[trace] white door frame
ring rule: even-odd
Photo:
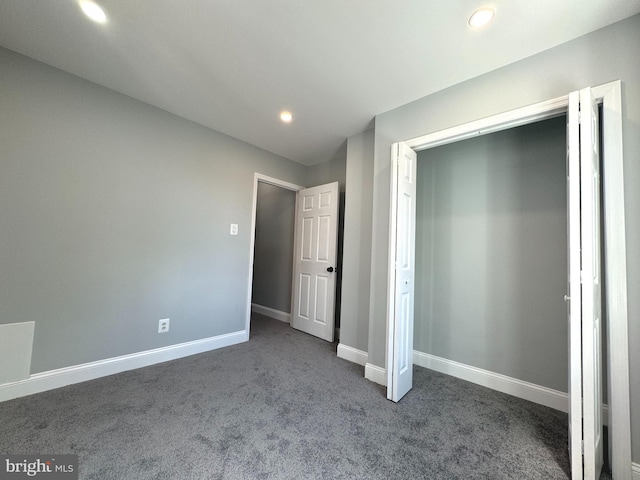
[[[253,282],[253,270],[254,258],[257,205],[258,183],[264,183],[272,185],[296,192],[306,187],[304,187],[256,172],[254,174],[252,208],[250,233],[249,268],[248,277],[247,300],[246,315],[245,330],[246,334],[245,341],[249,341],[250,331],[251,305]]]
[[[626,251],[624,199],[621,83],[619,80],[592,88],[596,100],[603,105],[603,188],[606,288],[608,348],[609,415],[610,445],[614,445],[611,465],[614,478],[618,480],[631,480],[632,476],[628,335]],[[568,108],[568,95],[561,97],[404,141],[408,146],[417,151],[519,126],[565,113]],[[387,352],[386,367],[391,369],[390,352]],[[393,298],[393,293],[388,289],[387,298]],[[392,321],[388,311],[387,324]]]

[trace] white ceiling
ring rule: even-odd
[[[365,129],[377,114],[565,42],[640,12],[640,0],[354,0],[98,0],[110,18],[106,25],[94,24],[81,13],[76,0],[0,0],[0,45],[308,166],[332,159],[347,137]],[[493,5],[497,13],[494,22],[482,30],[470,30],[466,20],[478,6]],[[277,117],[282,108],[291,110],[295,116],[293,124],[283,125]]]

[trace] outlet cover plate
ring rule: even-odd
[[[170,324],[170,320],[171,319],[168,318],[159,320],[158,327],[158,333],[167,333],[169,330]]]

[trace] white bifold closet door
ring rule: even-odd
[[[392,159],[392,185],[390,249],[390,273],[391,283],[390,292],[387,354],[392,363],[387,373],[387,398],[397,403],[412,388],[414,304],[416,205],[417,153],[402,142],[393,146]]]
[[[602,317],[601,299],[600,174],[598,110],[589,87],[576,92],[572,92],[569,97],[568,128],[568,163],[569,275],[569,348],[570,352],[569,379],[570,413],[569,445],[571,459],[572,479],[594,480],[599,478],[603,463],[603,436],[601,366]]]

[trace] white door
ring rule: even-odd
[[[569,117],[569,170],[570,200],[569,207],[570,229],[569,243],[571,247],[577,243],[576,234],[580,240],[580,264],[576,267],[577,255],[572,247],[570,254],[570,365],[570,439],[572,478],[576,479],[595,480],[599,477],[603,462],[603,433],[601,413],[602,398],[601,371],[601,278],[600,253],[600,193],[598,119],[597,108],[589,88],[570,94]],[[576,161],[579,166],[579,198],[574,194],[578,183],[573,176],[576,170]],[[578,278],[582,284],[579,299],[575,285]],[[581,438],[577,434],[581,425]],[[582,459],[579,453],[582,449]]]
[[[390,288],[388,318],[387,377],[387,398],[397,403],[412,387],[414,303],[416,199],[416,181],[417,153],[403,143],[393,145],[391,201],[390,257],[391,283]]]
[[[331,342],[334,338],[334,313],[336,286],[336,257],[339,195],[338,182],[300,190],[297,194],[296,205],[296,226],[294,254],[294,265],[292,295],[292,327]]]
[[[569,445],[572,480],[583,480],[582,447],[582,332],[581,265],[580,176],[579,92],[572,92],[569,97],[567,148],[567,201],[568,223],[568,292],[567,301],[568,305],[569,369]]]
[[[598,112],[589,87],[580,91],[580,102],[581,120],[580,124],[581,180],[582,265],[583,353],[583,397],[584,475],[585,479],[595,479],[599,478],[603,462],[603,424],[601,416],[602,395],[601,374],[601,285],[600,250],[600,186],[599,163]]]

